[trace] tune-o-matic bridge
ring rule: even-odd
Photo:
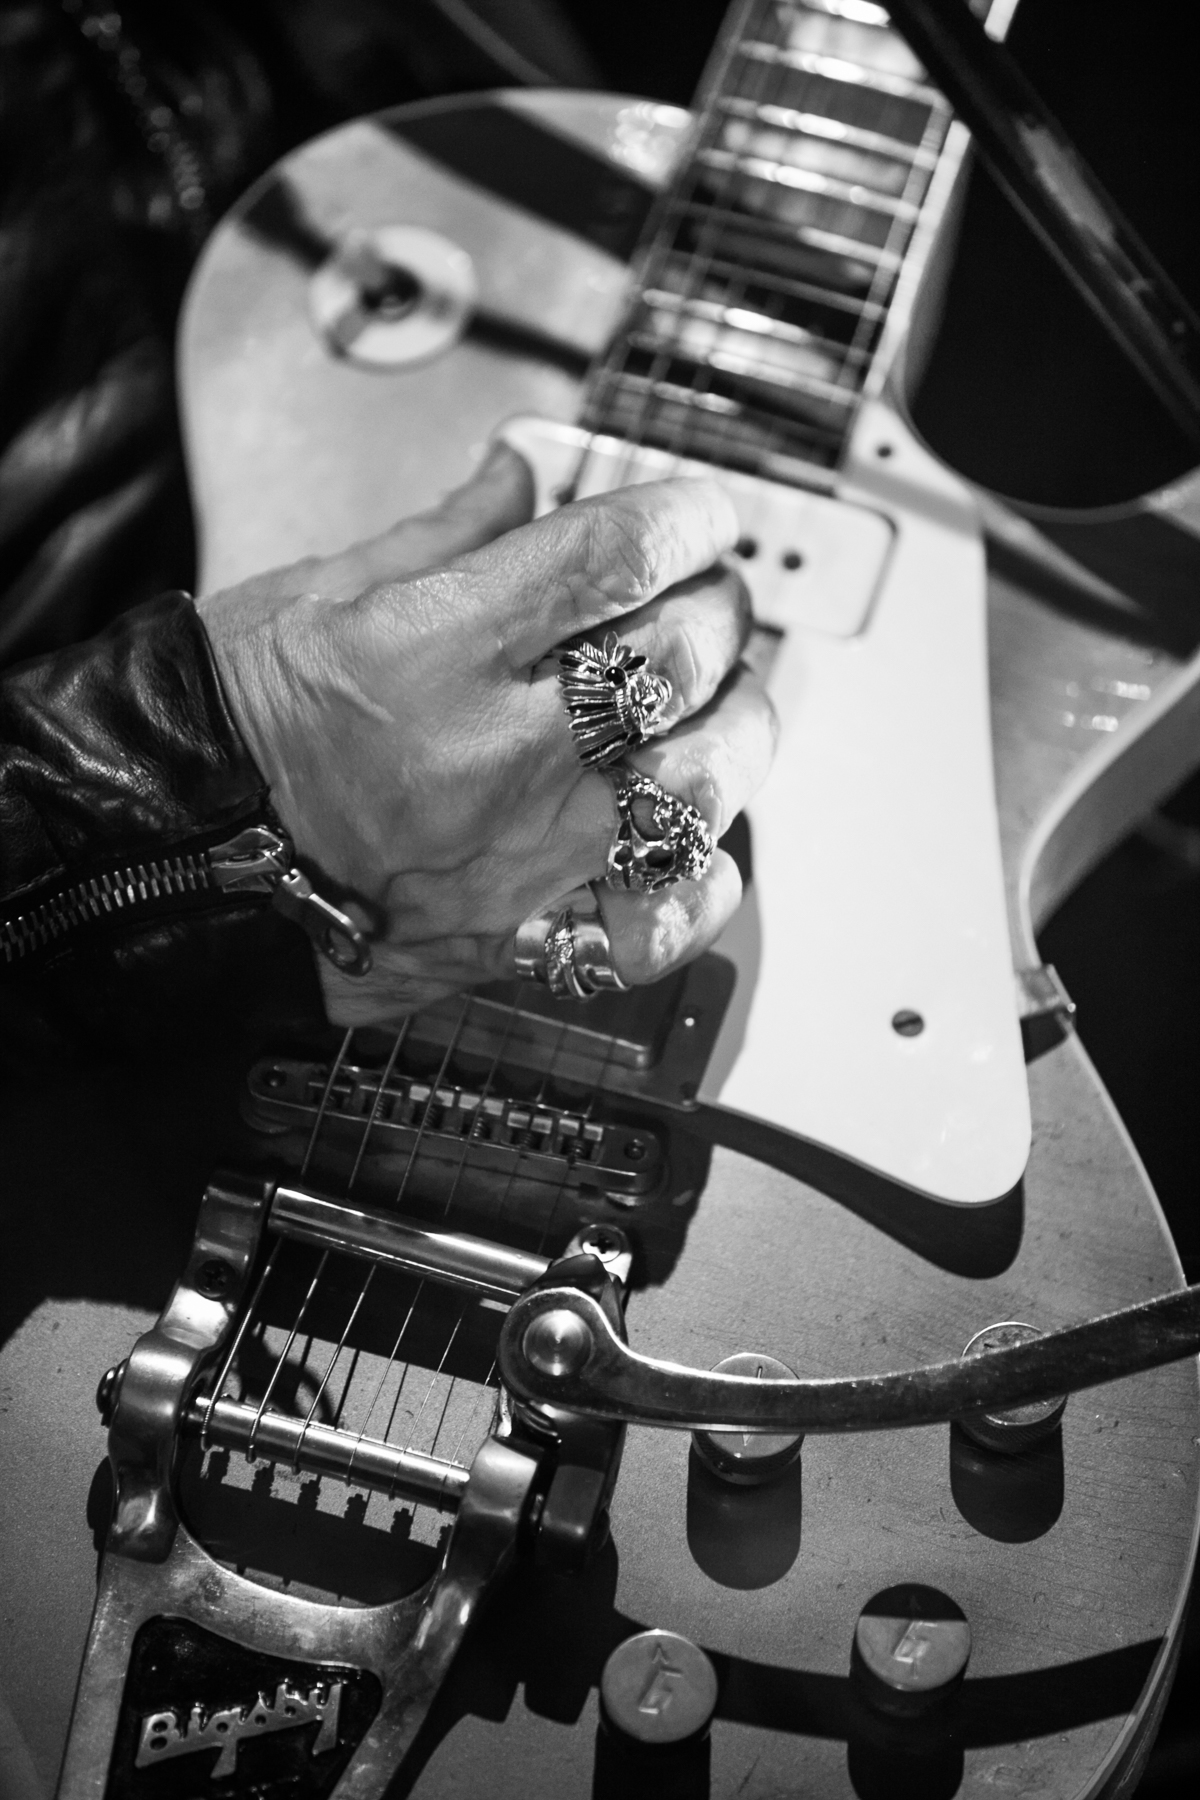
[[[373,1164],[399,1160],[402,1168],[415,1158],[426,1182],[448,1175],[455,1181],[457,1196],[469,1198],[474,1182],[487,1177],[603,1192],[639,1199],[653,1193],[663,1177],[663,1153],[656,1136],[643,1127],[604,1122],[584,1110],[527,1100],[487,1088],[340,1061],[332,1078],[328,1063],[279,1056],[263,1060],[252,1069],[247,1084],[247,1116],[258,1129],[301,1129],[309,1133],[320,1118],[327,1151],[357,1157],[361,1148]]]

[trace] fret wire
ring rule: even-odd
[[[886,249],[810,225],[795,226],[757,214],[718,207],[702,208],[720,223],[785,244],[796,244],[826,252],[844,261],[875,264],[893,271],[897,268],[899,259]],[[700,209],[696,203],[687,202],[680,209],[686,217]]]
[[[846,345],[800,326],[795,326],[755,309],[733,306],[720,302],[701,300],[687,301],[668,290],[647,290],[645,298],[651,305],[666,310],[685,311],[690,317],[716,324],[766,342],[790,345],[801,348],[811,348],[839,357],[855,354],[861,357],[864,353],[850,351]],[[738,323],[738,313],[762,318],[770,329]]]
[[[638,294],[649,278],[655,257],[662,254],[662,232],[673,202],[696,189],[699,171],[692,152],[703,140],[717,116],[711,106],[704,103],[699,110],[688,153],[654,204],[632,270],[634,293]],[[768,13],[771,0],[743,0],[739,10],[727,20],[705,75],[701,91],[709,95],[719,95],[730,71],[736,66],[737,43],[757,9]],[[627,367],[630,349],[625,333],[638,304],[634,299],[623,326],[597,360],[588,378],[584,413],[598,416],[603,429],[602,399],[607,377]],[[578,492],[598,433],[594,426],[576,461],[570,490]],[[634,421],[636,441],[644,422],[644,410]]]
[[[660,237],[661,223],[667,216],[672,197],[682,192],[693,192],[699,177],[699,167],[695,153],[713,126],[715,114],[706,106],[701,108],[688,158],[672,179],[654,209],[642,250],[635,266],[635,289],[639,297],[634,301],[629,317],[634,315],[640,302],[640,294],[650,277],[656,255],[661,254]],[[737,34],[735,30],[717,54],[717,67],[711,78],[711,91],[719,91],[725,73],[732,63]],[[634,449],[640,441],[646,410],[644,405],[632,422],[632,431],[626,433],[626,441]],[[622,365],[628,360],[627,333],[624,329],[617,339]],[[770,0],[750,0],[743,10],[743,18],[748,19],[759,4],[765,11]],[[694,256],[689,271],[694,265]]]
[[[857,389],[839,385],[808,374],[790,381],[766,374],[761,363],[723,351],[703,353],[680,347],[672,351],[671,360],[695,364],[703,372],[710,371],[756,381],[765,387],[776,387],[781,393],[796,394],[803,393],[822,403],[842,407],[851,406],[857,397]],[[630,340],[636,348],[649,349],[660,340],[639,333],[631,333]]]
[[[710,278],[716,243],[716,232],[711,217],[707,224],[703,279]],[[754,85],[757,91],[752,95],[743,96],[752,104],[763,103],[770,87],[771,72],[767,71],[756,79]],[[745,296],[745,277],[740,273],[734,280],[728,298],[736,300]],[[778,428],[772,427],[768,433],[768,445],[763,454],[770,454],[770,449],[779,447]],[[702,368],[700,377],[699,390],[704,393],[711,389],[710,369]],[[676,442],[686,442],[689,435],[687,425],[683,423],[676,433]],[[720,118],[719,108],[714,104],[712,109],[714,118]],[[684,414],[683,419],[690,422],[692,415]],[[697,162],[704,155],[701,151],[697,156]]]
[[[718,168],[824,199],[906,220],[911,224],[915,215],[903,201],[878,193],[861,183],[850,183],[785,163],[719,150],[700,152],[700,160],[708,167]]]
[[[711,211],[703,218],[698,235],[698,243],[692,251],[686,270],[684,293],[693,296],[703,284],[708,262],[715,250],[715,226]],[[720,129],[720,115],[714,103],[722,90],[718,79],[710,86],[702,111],[702,124],[687,173],[693,192],[696,184],[696,173],[701,165],[705,138],[711,131]],[[651,396],[654,390],[652,384],[643,389],[643,401],[635,420],[631,436],[634,447],[644,441]],[[649,371],[649,384],[663,377],[669,369],[671,358],[669,350],[665,349],[653,358]],[[685,433],[675,433],[672,446],[678,456]],[[675,338],[680,337],[682,323],[676,327]],[[644,288],[648,267],[640,285]],[[769,75],[763,73],[761,80],[769,80]],[[625,341],[630,342],[632,336],[627,332]],[[763,12],[770,8],[764,4]]]
[[[383,1102],[386,1086],[394,1070],[397,1059],[409,1032],[413,1015],[409,1014],[395,1035],[385,1067],[379,1079],[374,1099],[364,1128],[346,1189],[347,1197],[352,1193],[370,1137]]]
[[[761,42],[748,41],[739,46],[739,55],[749,60],[768,62],[803,73],[924,105],[936,104],[941,98],[935,88],[868,68],[846,59],[826,56],[815,52],[797,51]]]
[[[777,417],[765,408],[744,400],[738,400],[661,380],[655,384],[657,396],[670,404],[689,407],[721,417],[741,419],[765,431],[771,430],[777,422]],[[843,389],[835,389],[826,396],[812,396],[822,404],[849,407],[855,396]],[[625,386],[640,388],[649,378],[633,373],[625,373],[617,378]],[[786,422],[789,428],[794,424],[802,430],[806,423],[800,415],[789,415]],[[798,394],[804,391],[798,386],[786,391]]]
[[[940,156],[949,127],[951,113],[945,103],[940,101],[931,111],[923,142],[929,149],[934,169]],[[928,193],[932,180],[932,172],[921,180],[918,213]],[[917,171],[914,165],[912,183],[915,188],[917,181]],[[870,298],[877,298],[873,289]],[[910,242],[912,233],[907,234]]]
[[[933,166],[925,149],[889,135],[778,104],[756,105],[740,97],[730,96],[720,102],[720,109],[730,117],[752,119],[765,125],[785,130],[795,135],[929,168]]]
[[[828,355],[837,374],[828,383],[800,373],[794,387],[821,406],[858,398],[872,368],[877,332],[940,155],[949,116],[945,102],[926,82],[887,74],[854,61],[769,41],[779,19],[796,19],[811,7],[745,6],[707,89],[688,161],[661,197],[634,272],[641,277],[625,325],[592,373],[586,409],[593,429],[577,465],[577,478],[619,393],[634,401],[634,413],[614,412],[613,429],[634,450],[650,435],[679,455],[693,427],[710,437],[700,424],[706,411],[737,417],[767,441],[755,449],[762,467],[773,451],[795,455],[802,441],[825,448],[838,428],[716,400],[706,406],[702,399],[719,373],[781,386],[772,373],[735,359],[736,352],[701,352],[682,348],[691,314],[682,302],[696,298],[709,276],[724,282],[726,307],[751,288],[849,312],[854,323],[846,346],[813,333],[808,341],[814,353]],[[890,218],[884,245],[867,245],[836,232],[769,219],[731,204],[730,177],[788,180],[793,167],[768,158],[746,159],[720,148],[722,121],[745,116],[797,136],[822,138],[909,165],[900,199],[874,191],[868,182],[850,183],[799,168],[791,185],[837,204],[865,206]],[[783,104],[764,92],[764,82],[783,83],[796,72],[929,108],[919,144]],[[752,269],[718,252],[718,227],[750,238],[798,245],[811,257],[828,256],[865,271],[867,296],[824,292],[819,281],[784,288],[787,277]],[[666,329],[638,330],[637,313],[656,307],[673,314]],[[668,303],[652,293],[656,268],[683,290]],[[675,361],[695,367],[690,400],[669,374]],[[706,162],[719,179],[711,197],[698,198],[698,171]],[[686,249],[678,239],[683,222],[691,222],[695,236]],[[649,360],[641,373],[629,365],[638,352]],[[739,330],[737,322],[716,318],[717,329]]]
[[[313,1124],[299,1173],[299,1179],[303,1179],[308,1169],[316,1144],[337,1076],[347,1055],[353,1036],[353,1027],[346,1030],[329,1072]]]
[[[866,302],[834,289],[825,289],[804,281],[756,269],[749,279],[748,286],[774,289],[785,297],[798,299],[836,311],[869,316],[871,322],[877,322],[885,316],[885,308],[878,306],[872,307]],[[722,278],[726,275],[735,278],[744,272],[741,266],[720,258],[714,258],[710,269]]]

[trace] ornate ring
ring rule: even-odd
[[[579,760],[586,767],[602,766],[618,759],[624,752],[645,742],[659,723],[673,692],[670,681],[649,667],[647,658],[620,642],[615,632],[607,633],[601,650],[586,641],[558,653],[558,678]]]
[[[554,997],[585,1000],[602,991],[626,991],[627,985],[615,971],[609,937],[593,894],[585,888],[553,911],[531,916],[517,929],[514,958],[518,977],[542,982]]]
[[[700,879],[710,866],[716,844],[697,808],[666,791],[656,782],[632,769],[612,773],[619,814],[617,835],[608,859],[607,878],[609,885],[651,893],[684,879]],[[634,810],[640,809],[641,823]]]

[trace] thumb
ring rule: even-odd
[[[524,459],[506,443],[497,440],[467,482],[447,495],[436,507],[402,521],[364,547],[369,557],[371,580],[380,581],[409,576],[487,544],[500,535],[527,522],[532,517],[534,494],[533,477]]]

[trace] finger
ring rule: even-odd
[[[741,880],[735,863],[727,853],[718,849],[704,877],[649,894],[598,888],[601,912],[609,935],[613,965],[621,979],[632,986],[655,982],[680,965],[696,958],[715,941],[736,910],[741,898]]]
[[[705,479],[678,479],[639,485],[573,503],[461,558],[446,576],[455,590],[446,597],[455,613],[467,609],[469,628],[499,642],[511,667],[527,669],[558,644],[643,607],[667,589],[709,568],[736,541],[737,522],[732,503],[718,483]]]
[[[631,754],[628,761],[671,793],[697,807],[715,838],[721,837],[764,780],[770,766],[779,732],[776,713],[759,679],[747,668],[739,665],[710,704],[664,738],[654,740]]]
[[[479,548],[530,520],[534,498],[533,477],[524,459],[505,442],[496,441],[472,476],[434,507],[400,522],[379,536],[328,559],[322,570],[322,591],[327,598],[351,598],[367,586],[411,576]]]
[[[621,622],[618,635],[623,643],[647,658],[651,669],[669,680],[673,691],[656,734],[660,736],[711,701],[740,656],[750,636],[752,617],[748,590],[736,571],[720,566],[677,586]],[[588,636],[599,648],[607,634],[595,631]]]

